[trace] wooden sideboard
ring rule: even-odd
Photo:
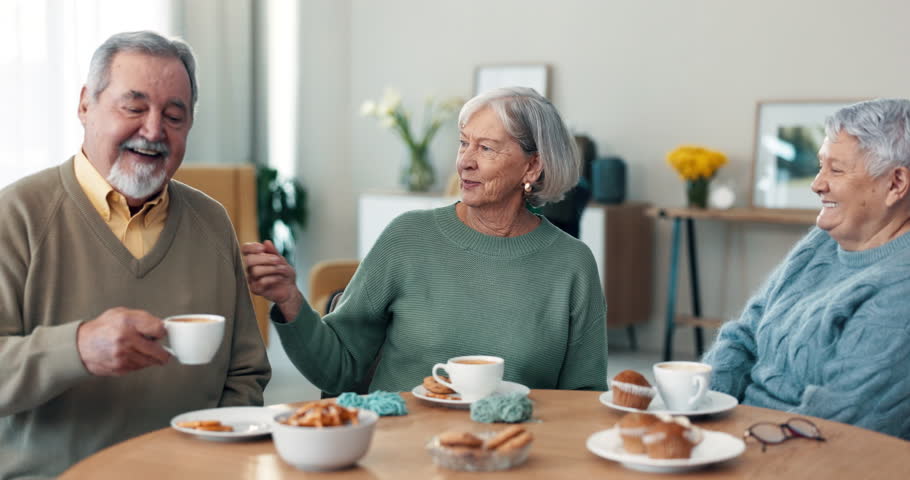
[[[597,263],[608,306],[608,326],[612,328],[626,327],[633,347],[636,342],[632,325],[648,321],[651,313],[653,266],[653,221],[645,215],[648,204],[627,204],[611,205],[592,203],[585,209],[580,224],[580,238],[591,250]],[[363,193],[359,199],[358,222],[358,257],[363,259],[385,227],[397,216],[409,210],[438,208],[457,201],[457,197],[415,193],[391,192]]]

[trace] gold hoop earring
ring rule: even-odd
[[[525,193],[531,193],[532,189],[532,187],[530,182],[525,182],[523,188]]]

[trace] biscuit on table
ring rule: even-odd
[[[454,390],[441,384],[432,376],[424,377],[423,384],[424,388],[429,392],[440,394],[451,394],[456,392]],[[444,380],[449,381],[447,377],[441,376]]]
[[[528,445],[533,439],[533,435],[528,431],[524,431],[508,440],[495,449],[496,452],[503,453],[508,453],[516,451]]]
[[[481,439],[470,433],[458,431],[449,431],[443,433],[438,436],[439,443],[444,446],[449,447],[462,447],[475,448],[479,447],[484,443]]]
[[[495,449],[507,442],[509,440],[517,436],[526,430],[522,426],[514,425],[500,431],[485,441],[484,448],[491,450]]]

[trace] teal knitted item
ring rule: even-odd
[[[533,411],[533,402],[524,394],[516,393],[501,395],[493,395],[471,403],[471,417],[473,421],[484,423],[502,422],[511,423],[518,423],[526,421],[530,419]]]
[[[347,392],[343,393],[337,398],[336,403],[342,406],[352,408],[359,408],[373,411],[381,416],[394,416],[407,415],[408,413],[405,402],[400,394],[396,393],[381,391],[376,391],[370,394],[362,396],[352,392]]]

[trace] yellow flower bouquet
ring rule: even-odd
[[[705,208],[707,204],[708,190],[709,184],[719,169],[728,162],[725,153],[698,146],[683,145],[678,147],[667,154],[667,161],[686,183],[687,200],[690,206]]]

